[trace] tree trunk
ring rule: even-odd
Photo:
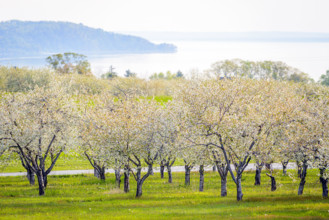
[[[261,174],[262,168],[261,168],[258,166],[256,166],[255,180],[255,184],[253,185],[261,185]]]
[[[127,193],[128,193],[130,189],[129,182],[129,166],[126,165],[124,169],[124,192]]]
[[[283,175],[287,175],[287,165],[283,164],[282,163],[283,169]]]
[[[35,175],[32,169],[27,169],[27,178],[29,181],[30,185],[34,185],[35,183]]]
[[[221,178],[221,196],[223,197],[227,196],[227,181],[228,167],[224,165],[221,166],[220,164],[216,162],[216,167],[219,174]]]
[[[185,165],[185,186],[189,186],[190,184],[190,175],[191,167],[187,165]]]
[[[237,189],[237,201],[241,201],[243,197],[242,188],[241,180],[241,176],[237,176],[236,181],[238,182],[236,183]]]
[[[154,175],[153,166],[151,165],[149,165],[149,173],[150,175]]]
[[[45,190],[44,179],[42,170],[39,170],[37,173],[38,184],[39,188],[39,195],[41,196],[45,194]]]
[[[48,182],[48,177],[43,171],[43,178],[44,186],[46,189]]]
[[[301,175],[300,176],[301,180],[299,185],[298,194],[298,195],[302,195],[303,194],[303,190],[306,182],[306,178],[308,165],[304,163],[302,167]]]
[[[300,163],[297,162],[297,168],[298,172],[297,170],[298,176],[300,178],[301,178],[302,172],[302,165],[301,167]]]
[[[29,166],[31,165],[26,164],[24,161],[24,160],[20,154],[18,155],[20,155],[20,159],[23,167],[26,169],[27,173],[27,178],[30,184],[30,185],[34,185],[35,183],[35,174],[31,167]]]
[[[204,188],[204,166],[202,165],[201,164],[199,170],[200,176],[199,191],[202,192],[203,192]]]
[[[275,191],[277,189],[276,184],[276,182],[275,177],[271,176],[271,191]]]
[[[280,162],[282,163],[283,171],[283,175],[287,175],[287,166],[289,162],[289,160],[284,161]]]
[[[221,195],[222,197],[226,197],[227,195],[227,180],[226,175],[225,177],[221,177]]]
[[[100,174],[98,170],[99,169],[94,168],[94,176],[98,178],[100,178]]]
[[[322,194],[323,198],[328,198],[328,179],[323,178],[325,170],[327,169],[324,168],[320,168],[320,181],[322,185]]]
[[[142,195],[142,186],[143,182],[140,180],[138,181],[137,182],[136,197],[141,197]]]
[[[164,177],[164,172],[165,166],[161,164],[160,167],[160,171],[161,179],[165,178]]]
[[[277,189],[276,185],[276,181],[274,176],[270,175],[267,173],[266,175],[271,178],[271,191],[275,191]]]
[[[142,194],[142,188],[141,173],[141,169],[143,169],[139,166],[138,168],[137,166],[136,177],[136,181],[137,185],[136,192],[136,197],[140,197]]]
[[[265,168],[269,170],[271,170],[271,163],[265,163]]]
[[[322,177],[320,177],[320,181],[322,185],[322,194],[323,198],[328,198],[328,179],[326,179]]]
[[[121,178],[120,167],[119,169],[115,169],[115,173],[116,181],[117,188],[119,188],[120,190]]]
[[[298,195],[302,195],[303,194],[303,190],[306,182],[305,179],[306,178],[301,177],[301,181],[300,182],[298,191]]]
[[[105,170],[103,167],[100,173],[100,179],[104,181],[105,181]]]
[[[105,167],[98,167],[99,169],[99,177],[100,179],[105,181]]]
[[[94,176],[102,180],[105,180],[105,167],[101,167],[97,166],[97,168],[94,168]]]
[[[212,169],[214,173],[216,170],[216,165],[214,165]]]
[[[148,170],[147,174],[144,175],[142,179],[141,176],[141,167],[138,167],[137,170],[137,182],[136,197],[141,197],[142,195],[142,186],[147,177],[152,174],[153,170],[153,168],[152,164],[149,164],[148,166]]]
[[[167,167],[168,177],[168,183],[172,183],[172,174],[171,167],[168,163]]]

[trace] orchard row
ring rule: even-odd
[[[251,160],[256,164],[255,184],[260,184],[260,174],[263,167],[275,162],[282,162],[284,169],[289,161],[296,161],[299,171],[300,182],[298,192],[301,196],[306,181],[307,169],[311,166],[318,169],[324,197],[328,197],[329,131],[329,89],[315,84],[301,84],[268,80],[231,79],[183,80],[171,90],[172,97],[163,101],[153,97],[146,96],[137,86],[128,88],[117,87],[115,92],[105,89],[98,93],[84,92],[83,88],[72,92],[69,87],[75,84],[69,81],[53,80],[49,85],[22,92],[0,93],[0,142],[2,158],[11,159],[10,155],[17,154],[26,170],[32,184],[36,174],[40,195],[44,195],[47,184],[47,176],[51,171],[62,153],[84,154],[100,179],[105,179],[105,169],[112,168],[116,170],[116,179],[119,187],[121,175],[124,175],[124,191],[129,192],[129,179],[132,175],[137,183],[136,197],[141,197],[143,183],[152,174],[154,165],[159,163],[162,175],[165,166],[172,182],[171,168],[177,158],[185,162],[185,184],[189,185],[191,168],[196,166],[200,167],[200,191],[204,190],[203,174],[204,166],[216,166],[221,179],[221,196],[227,196],[227,178],[232,178],[237,188],[237,200],[242,200],[243,195],[241,181],[243,173]],[[272,190],[275,190],[275,176],[269,175],[272,179]],[[142,167],[147,167],[147,172],[142,173]]]

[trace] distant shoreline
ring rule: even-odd
[[[133,34],[147,39],[153,41],[182,41],[180,40],[189,41],[206,41],[239,42],[270,42],[307,43],[315,43],[317,42],[322,43],[329,42],[329,33],[305,32],[128,32],[122,32],[128,34]]]

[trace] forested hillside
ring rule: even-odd
[[[176,52],[176,46],[169,44],[154,44],[147,40],[139,37],[109,32],[99,29],[92,28],[79,24],[64,22],[41,21],[39,22],[26,22],[14,20],[12,21],[0,22],[0,57],[36,56],[41,55],[57,53],[61,53],[69,51],[81,53],[88,55],[112,54],[121,53],[131,53]]]

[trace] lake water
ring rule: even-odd
[[[159,54],[133,54],[107,55],[99,57],[89,57],[93,73],[98,76],[107,71],[111,65],[114,67],[114,71],[123,76],[126,70],[134,71],[140,77],[147,78],[155,72],[165,72],[169,71],[173,72],[182,71],[184,75],[188,75],[192,72],[202,72],[207,69],[215,62],[220,60],[237,58],[255,61],[269,60],[276,61],[282,61],[307,73],[316,80],[329,69],[329,43],[293,43],[289,42],[285,43],[267,42],[223,42],[209,41],[205,42],[201,41],[179,41],[175,42],[169,42],[175,44],[178,48],[177,53]],[[45,62],[43,57],[37,57],[33,58],[9,59],[0,59],[0,64],[5,65],[30,66],[35,67],[45,66]]]

